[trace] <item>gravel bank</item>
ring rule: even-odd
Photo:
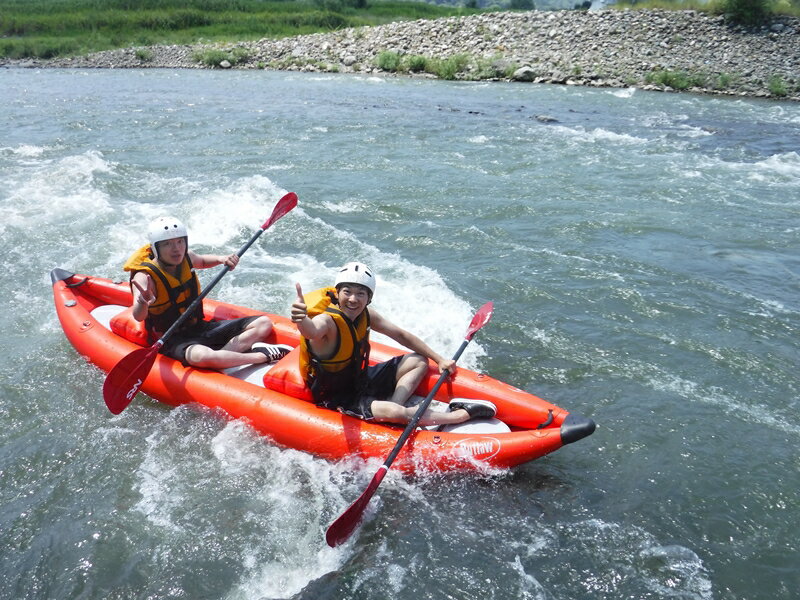
[[[778,17],[767,26],[752,32],[726,23],[725,18],[692,11],[629,11],[605,10],[594,12],[570,11],[536,11],[517,13],[500,13],[388,24],[384,26],[346,29],[331,33],[226,45],[158,46],[110,51],[70,59],[6,62],[6,66],[101,68],[209,68],[198,62],[196,53],[215,48],[238,54],[241,63],[232,58],[223,68],[271,69],[360,73],[378,73],[378,55],[383,52],[440,59],[464,56],[470,58],[455,78],[530,81],[540,83],[671,90],[677,74],[690,75],[688,91],[715,94],[800,100],[800,18]]]

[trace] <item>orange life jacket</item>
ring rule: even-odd
[[[130,272],[131,280],[137,272],[142,271],[148,273],[154,281],[156,288],[156,299],[148,308],[148,314],[145,320],[146,327],[151,334],[158,337],[168,329],[200,294],[200,284],[189,257],[187,253],[180,265],[178,276],[174,276],[161,269],[157,261],[152,258],[149,245],[145,245],[135,252],[126,262],[123,269]],[[186,326],[196,323],[203,316],[202,302],[195,311],[195,316],[187,319]]]
[[[369,340],[370,326],[370,316],[367,308],[352,322],[336,305],[336,292],[334,288],[322,288],[304,296],[310,318],[324,312],[333,319],[338,331],[335,349],[331,356],[323,358],[315,354],[308,339],[303,338],[301,342],[300,361],[301,372],[305,374],[306,382],[312,393],[315,402],[332,408],[349,403],[361,392],[365,383],[370,350]]]

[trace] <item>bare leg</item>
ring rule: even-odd
[[[192,366],[205,368],[220,369],[250,364],[261,364],[270,360],[261,352],[248,352],[254,343],[266,340],[272,330],[273,325],[269,317],[260,317],[252,322],[238,335],[233,338],[220,350],[213,350],[209,347],[198,344],[190,346],[186,351],[186,360]]]
[[[376,421],[401,424],[409,422],[413,417],[418,407],[409,407],[401,406],[393,402],[385,400],[374,400],[371,405],[372,412]],[[445,425],[462,423],[470,419],[469,413],[465,409],[460,409],[450,412],[440,412],[427,409],[423,414],[418,423],[420,426],[437,425]]]
[[[253,321],[238,335],[232,338],[222,349],[239,353],[247,353],[255,342],[265,342],[272,331],[273,327],[272,321],[267,316],[261,316]]]
[[[404,355],[397,368],[395,389],[389,401],[399,405],[404,406],[428,372],[428,361],[422,356],[415,353]]]

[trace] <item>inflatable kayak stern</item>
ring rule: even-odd
[[[560,429],[562,444],[566,445],[577,441],[590,435],[595,431],[596,425],[593,420],[576,414],[570,413],[563,422]]]

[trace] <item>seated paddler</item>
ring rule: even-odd
[[[205,269],[221,265],[234,269],[240,260],[236,253],[229,255],[198,254],[188,248],[188,232],[183,223],[172,217],[162,217],[153,221],[148,228],[149,242],[134,253],[123,266],[130,274],[132,297],[132,315],[135,320],[144,321],[151,343],[160,338],[200,294],[201,288],[195,269]],[[216,369],[271,362],[280,358],[289,351],[288,347],[265,344],[273,328],[272,320],[265,316],[252,316],[234,319],[215,321],[203,320],[202,301],[180,328],[169,336],[161,349],[161,353],[181,361],[184,365]]]
[[[291,317],[302,335],[300,356],[301,368],[316,404],[368,420],[401,424],[409,422],[417,411],[415,406],[405,405],[428,372],[429,360],[436,364],[441,372],[447,369],[452,375],[456,368],[454,360],[442,357],[417,336],[396,325],[370,307],[376,287],[376,279],[373,270],[363,263],[350,262],[336,272],[334,287],[320,289],[304,297],[300,283],[296,284],[297,298],[291,309]],[[473,418],[492,418],[496,412],[494,404],[485,400],[464,400],[450,402],[448,412],[426,411],[418,422],[421,426],[458,424]],[[369,337],[372,330],[384,334],[412,352],[369,366],[370,343]]]

